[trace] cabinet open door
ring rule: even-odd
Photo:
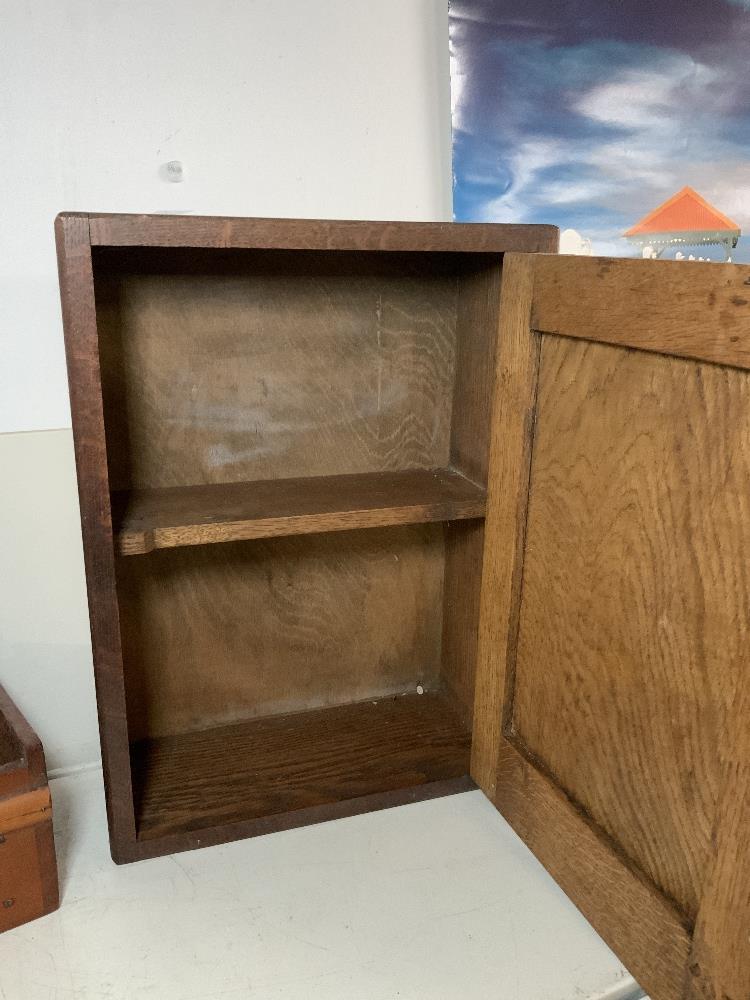
[[[472,776],[654,1000],[748,1000],[750,996],[750,376],[750,266],[506,254],[504,269],[480,620]]]

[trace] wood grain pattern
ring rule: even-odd
[[[424,782],[359,796],[355,798],[343,798],[287,812],[251,819],[237,819],[221,825],[157,836],[119,844],[113,856],[117,864],[127,863],[184,851],[224,844],[241,839],[265,835],[419,802],[472,790],[477,788],[467,773],[459,777]]]
[[[503,277],[503,294],[500,318],[501,330],[497,356],[496,391],[492,420],[484,559],[481,594],[471,772],[473,778],[491,799],[495,799],[498,763],[501,748],[503,716],[506,711],[508,681],[512,670],[513,652],[509,647],[509,637],[514,636],[522,567],[530,454],[530,443],[534,417],[539,343],[529,329],[534,276],[532,259],[519,255],[512,255],[505,258]]]
[[[259,819],[430,782],[462,777],[467,774],[470,738],[439,694],[424,694],[347,705],[334,709],[272,718],[139,744],[134,750],[139,837],[145,839],[221,826],[242,820]]]
[[[494,385],[502,263],[500,257],[487,257],[485,263],[465,272],[458,284],[456,358],[450,451],[451,465],[473,481],[486,487],[489,456],[490,420]],[[443,643],[443,678],[453,694],[467,724],[473,717],[481,577],[484,542],[483,525],[474,523],[470,525],[454,524],[446,529]]]
[[[543,761],[563,787],[681,909],[693,921],[711,850],[711,830],[718,802],[730,702],[746,660],[746,637],[750,630],[750,580],[738,555],[750,548],[750,376],[741,371],[555,337],[543,337],[514,692],[513,728],[529,751]]]
[[[549,225],[474,224],[310,220],[157,215],[92,214],[83,217],[90,221],[91,245],[185,247],[333,250],[477,252],[501,253],[508,249],[531,252],[556,250],[559,230]],[[77,219],[77,213],[64,213],[65,218]]]
[[[93,276],[87,216],[58,216],[55,225],[65,344],[76,462],[100,735],[104,770],[107,811],[111,841],[135,839],[135,828],[133,816],[125,696],[115,579],[106,447],[102,400]]]
[[[615,843],[602,836],[600,829],[590,823],[555,782],[543,774],[510,743],[502,740],[498,763],[496,788],[493,799],[498,809],[603,938],[615,949],[617,955],[653,1000],[681,1000],[684,972],[690,947],[690,933],[681,915],[656,889],[623,859]]]
[[[408,470],[399,472],[291,479],[134,491],[113,497],[113,513],[118,549],[124,555],[148,553],[154,549],[281,536],[482,517],[485,506],[484,491],[452,470]]]
[[[486,486],[489,457],[491,411],[495,381],[495,362],[497,346],[503,260],[499,257],[480,258],[480,264],[465,268],[458,285],[456,328],[456,354],[450,446],[450,464],[472,481]]]
[[[276,538],[159,551],[115,562],[110,505],[112,491],[212,486],[294,478],[450,469],[483,489],[501,256],[507,249],[554,249],[558,232],[550,227],[106,216],[71,213],[56,222],[95,666],[113,858],[126,861],[467,788],[467,774],[369,792],[272,816],[233,821],[220,826],[136,839],[128,738],[173,734],[262,715],[343,704],[356,699],[440,686],[469,720],[483,532],[475,521]],[[408,516],[456,518],[468,509],[422,496]],[[224,514],[202,509],[200,524],[214,527]]]
[[[51,802],[43,750],[39,739],[4,689],[0,686],[0,847],[0,933],[53,911],[59,904],[59,893],[51,817]]]
[[[471,726],[473,720],[481,576],[484,545],[483,520],[452,521],[445,525],[445,540],[443,602],[443,620],[441,662],[441,679],[454,698],[457,709],[466,725]]]
[[[328,254],[248,251],[226,255],[190,254],[171,264],[158,255],[110,254],[97,260],[97,293],[110,481],[112,489],[148,488],[308,476],[323,476],[448,466],[455,353],[457,274],[452,259],[432,254]]]
[[[716,267],[713,263],[543,256],[537,262],[537,294],[535,298],[532,325],[536,330],[596,341],[614,343],[666,354],[715,362],[750,369],[750,285],[746,266],[727,264]]]
[[[716,351],[735,314],[711,312],[731,282],[750,285],[750,268],[698,270],[648,262],[505,257],[506,275],[526,267],[531,294],[502,299],[501,337],[520,338],[495,410],[504,415],[502,396],[517,397],[508,438],[491,450],[472,772],[502,812],[654,1000],[731,1000],[748,997],[750,884],[748,837],[748,689],[744,650],[750,606],[746,568],[750,498],[749,383],[740,349]],[[570,333],[570,337],[542,335],[536,406],[528,356],[540,335],[537,330]],[[724,359],[731,368],[682,360],[668,352]],[[532,455],[527,489],[514,489],[528,456]],[[701,299],[710,276],[716,298]],[[624,347],[586,342],[595,339],[619,341]],[[632,343],[656,354],[629,350]]]
[[[9,930],[36,919],[46,913],[37,845],[36,829],[33,825],[3,834],[4,840],[0,847],[0,933]]]
[[[5,797],[0,800],[0,831],[5,832],[23,828],[47,819],[51,818],[51,799],[49,787],[46,785],[36,789]]]
[[[5,731],[0,726],[0,770],[4,767],[16,761],[19,755],[19,749],[16,743],[12,738],[10,732]]]
[[[44,756],[41,742],[36,734],[4,688],[0,684],[0,798],[20,789],[29,790],[46,785],[46,772]]]
[[[158,551],[139,559],[124,557],[118,561],[118,581],[131,738],[169,735],[269,714],[299,711],[415,690],[418,684],[429,690],[438,684],[442,619],[443,541],[440,524],[312,535]]]
[[[520,259],[506,272],[513,295],[503,302],[499,363],[505,394],[498,396],[493,427],[480,625],[476,707],[473,733],[472,774],[511,825],[655,1000],[678,1000],[691,938],[682,914],[626,860],[617,844],[584,814],[537,759],[533,761],[512,735],[511,720],[519,614],[522,591],[532,437],[536,418],[536,389],[539,340],[528,328],[534,267]]]
[[[726,754],[722,771],[722,789],[713,830],[710,866],[703,888],[688,971],[687,1000],[741,1000],[750,996],[750,673],[744,668],[732,706]]]

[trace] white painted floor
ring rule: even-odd
[[[100,770],[90,770],[52,781],[63,903],[59,912],[0,936],[0,999],[5,1000],[364,1000],[628,1000],[642,995],[629,975],[482,795],[473,792],[213,848],[117,868],[109,859]]]

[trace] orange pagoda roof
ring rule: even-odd
[[[625,233],[626,237],[650,234],[683,232],[728,231],[739,233],[739,225],[718,211],[691,187],[686,186],[643,218]]]

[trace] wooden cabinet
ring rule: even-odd
[[[549,227],[311,222],[159,217],[63,215],[57,233],[112,854],[124,862],[480,786],[656,1000],[692,996],[749,1000],[748,795],[747,551],[749,480],[750,267],[555,257],[556,232]]]
[[[0,686],[0,933],[54,911],[59,904],[56,858],[53,838],[51,802],[42,747],[40,741],[4,690]]]

